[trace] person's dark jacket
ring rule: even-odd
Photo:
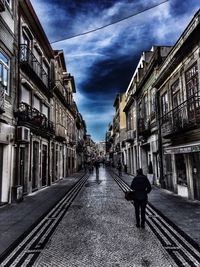
[[[145,175],[139,175],[135,176],[131,184],[131,188],[134,192],[134,200],[147,200],[147,194],[152,190],[151,185],[148,179]]]

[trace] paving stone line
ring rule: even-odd
[[[168,223],[161,216],[157,214],[154,209],[147,204],[147,223],[150,227],[153,232],[157,237],[160,241],[163,246],[173,259],[179,266],[192,266],[200,267],[200,251],[197,249],[183,237]],[[130,187],[114,172],[110,171],[111,175],[120,187],[124,192],[130,190]],[[168,249],[168,246],[175,248],[173,249]]]
[[[81,178],[75,185],[56,205],[43,219],[20,243],[10,254],[7,258],[2,261],[0,266],[4,267],[17,266],[30,266],[32,266],[28,264],[32,264],[36,259],[41,251],[44,247],[50,237],[67,210],[78,193],[87,180],[89,176],[87,175]],[[34,251],[32,250],[34,247]]]

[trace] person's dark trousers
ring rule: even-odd
[[[136,219],[136,225],[139,226],[140,226],[140,210],[141,212],[141,226],[144,227],[145,223],[145,214],[147,202],[146,198],[145,200],[134,200],[135,213]]]

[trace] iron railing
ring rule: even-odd
[[[27,123],[31,126],[36,127],[40,130],[46,131],[47,132],[54,133],[55,131],[53,122],[48,119],[44,114],[40,112],[36,109],[27,104],[28,103],[21,102],[19,106],[18,110],[16,113],[17,118],[18,116],[18,121]]]
[[[200,126],[200,96],[196,95],[194,95],[185,101],[175,108],[171,110],[163,116],[161,118],[161,128],[162,136],[166,136],[177,133],[184,130],[185,131],[189,130],[195,127]]]
[[[20,47],[20,63],[24,63],[28,64],[31,68],[44,84],[48,89],[49,86],[49,75],[45,70],[42,65],[38,60],[33,53],[28,47],[26,44],[21,44]]]
[[[5,112],[5,88],[3,84],[1,82],[0,84],[0,114]]]

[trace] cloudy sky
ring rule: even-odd
[[[82,114],[86,122],[88,133],[92,135],[93,140],[97,141],[104,140],[108,123],[112,120],[114,112],[113,105],[115,97],[118,92],[125,92],[127,88],[134,70],[143,51],[148,50],[154,45],[173,45],[176,41],[194,15],[200,7],[200,0],[169,0],[161,5],[98,31],[52,44],[53,49],[60,49],[64,50],[68,72],[70,72],[75,78],[77,92],[75,97],[79,110]],[[108,24],[149,8],[165,1],[163,0],[47,0],[30,0],[51,43],[52,42],[73,36]]]

